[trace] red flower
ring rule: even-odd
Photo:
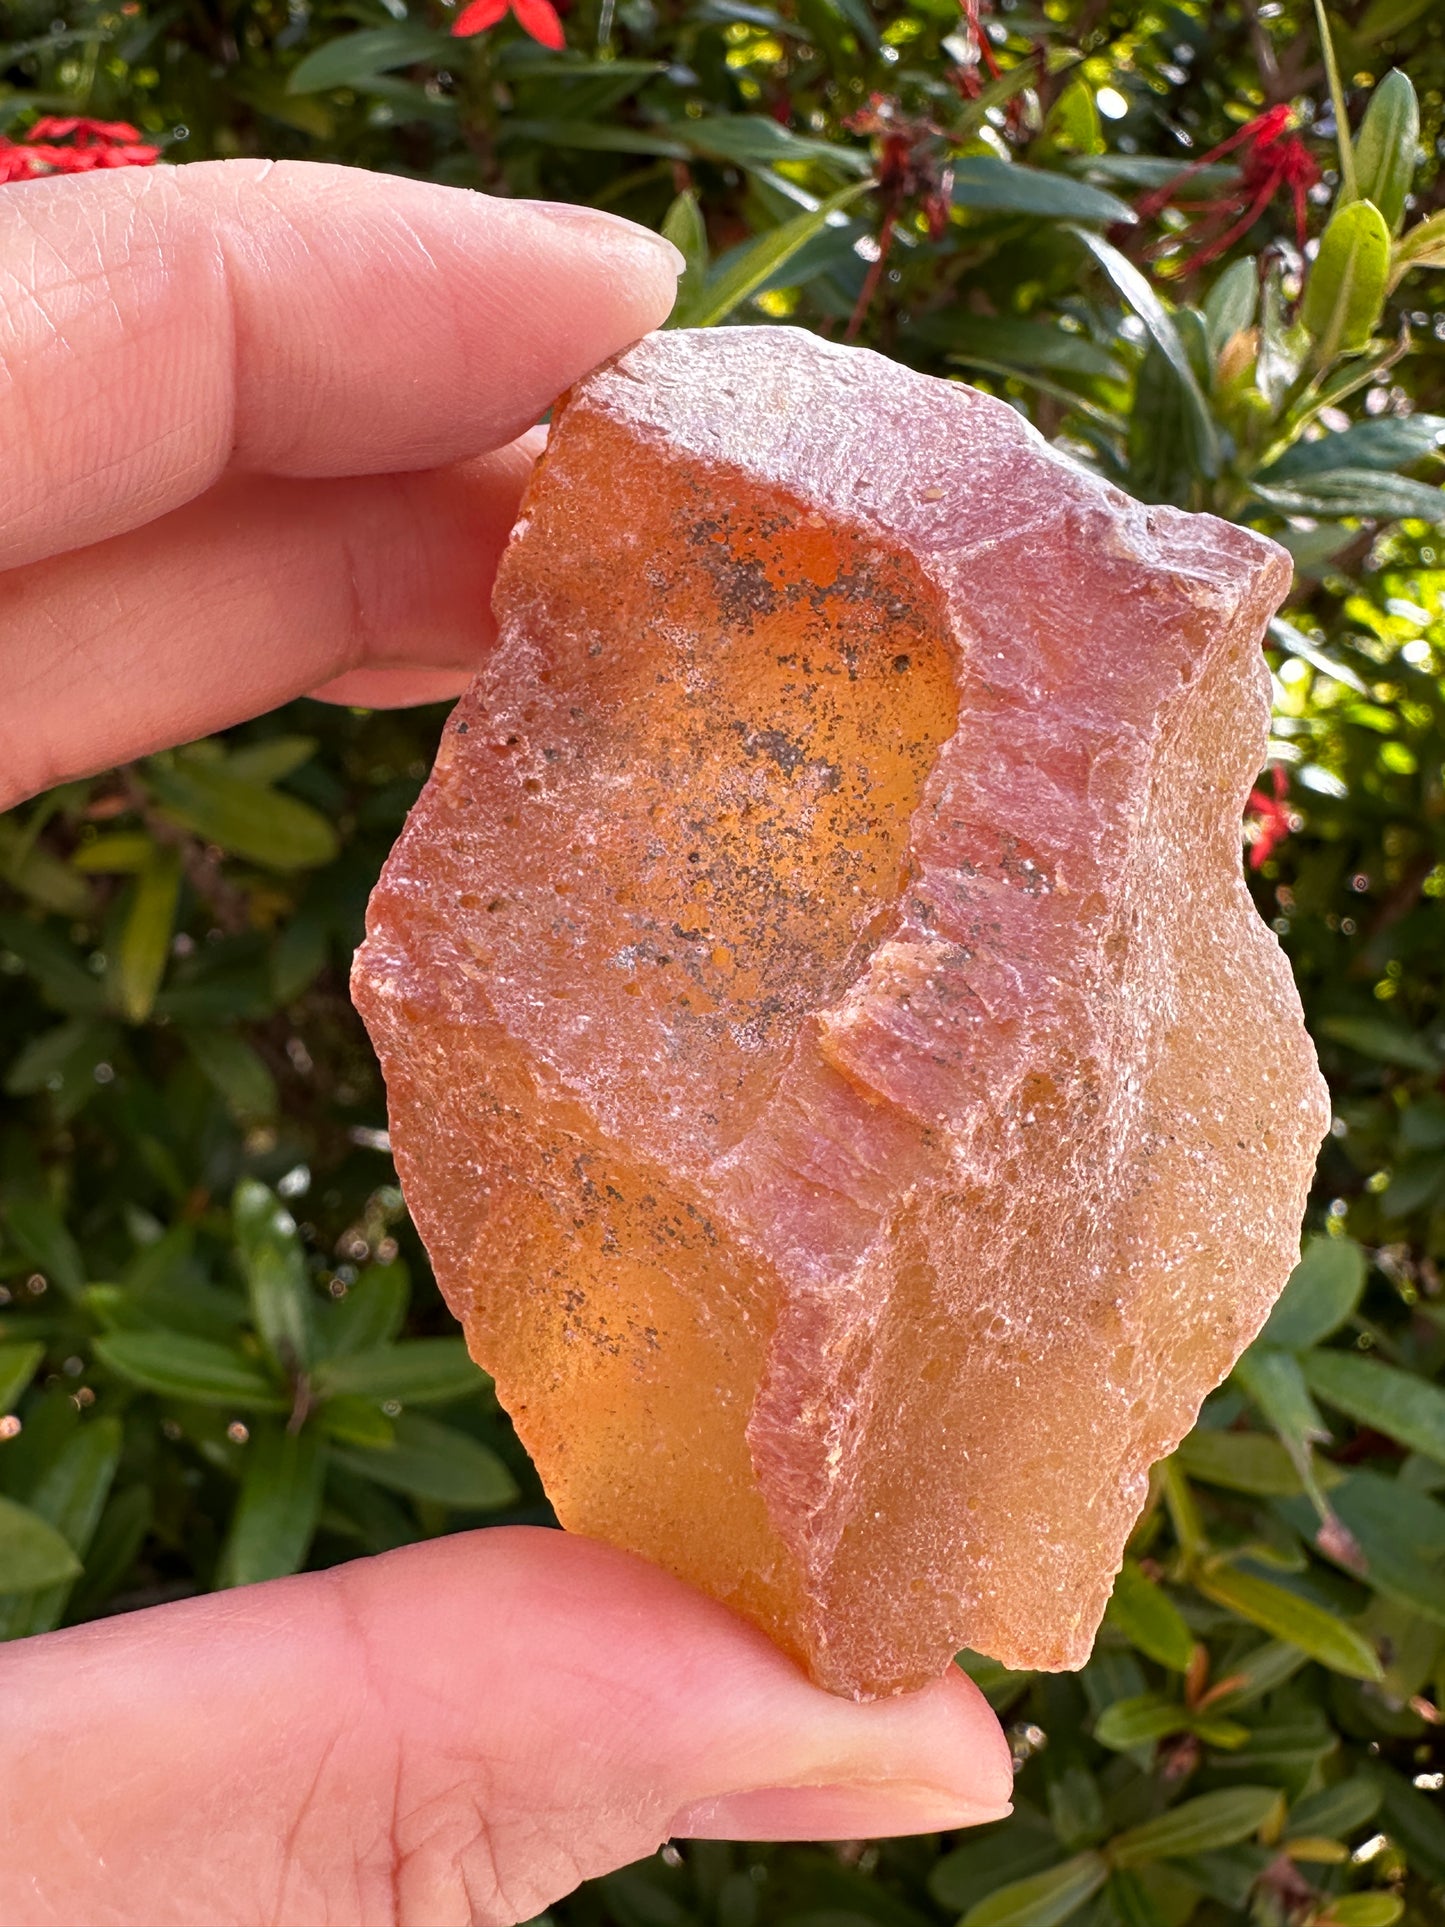
[[[469,37],[485,31],[499,23],[510,10],[527,34],[540,44],[553,50],[561,50],[566,44],[562,22],[551,0],[472,0],[454,22],[451,32],[456,37]]]
[[[152,165],[159,159],[159,148],[143,140],[139,130],[126,122],[104,122],[82,117],[44,117],[35,122],[22,142],[14,143],[0,136],[0,184],[40,177],[49,174],[69,174],[134,165]]]
[[[1251,791],[1246,806],[1254,815],[1246,819],[1253,829],[1249,851],[1249,866],[1256,871],[1266,862],[1277,846],[1296,826],[1294,818],[1285,806],[1287,780],[1284,768],[1277,765],[1271,770],[1273,795],[1257,788]]]
[[[1320,168],[1292,128],[1292,109],[1281,104],[1243,124],[1236,132],[1137,203],[1140,219],[1154,218],[1174,199],[1179,187],[1205,167],[1243,146],[1238,180],[1215,200],[1175,203],[1192,217],[1189,233],[1196,249],[1179,267],[1187,274],[1219,257],[1250,229],[1276,194],[1286,188],[1292,199],[1298,245],[1302,251],[1306,240],[1307,190],[1321,178]]]

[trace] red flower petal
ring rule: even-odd
[[[0,138],[0,185],[35,177],[39,171],[38,165],[33,155],[22,148]]]
[[[485,31],[499,22],[508,10],[508,0],[473,0],[463,10],[452,25],[451,32],[454,37],[468,37]]]
[[[512,0],[512,10],[518,22],[527,34],[540,44],[554,51],[563,49],[566,45],[565,34],[559,14],[549,0]]]

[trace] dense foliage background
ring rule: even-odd
[[[680,311],[695,323],[787,319],[1001,391],[1051,436],[1137,493],[1243,518],[1289,543],[1299,576],[1267,644],[1277,690],[1276,741],[1246,829],[1260,905],[1290,952],[1336,1101],[1300,1271],[1266,1332],[1160,1477],[1093,1660],[1080,1676],[1033,1679],[966,1658],[1010,1728],[1020,1769],[1016,1818],[971,1836],[822,1848],[688,1845],[582,1891],[559,1916],[622,1927],[922,1927],[963,1917],[970,1927],[1201,1927],[1245,1920],[1373,1927],[1445,1920],[1445,1008],[1445,521],[1442,110],[1445,20],[1432,0],[1355,0],[1329,17],[1340,77],[1333,103],[1314,14],[1297,0],[1135,5],[1099,0],[1002,0],[977,23],[952,0],[573,0],[561,52],[536,43],[511,16],[461,41],[441,0],[10,0],[0,8],[0,135],[19,145],[40,117],[129,119],[168,162],[245,153],[332,159],[511,194],[593,201],[673,233],[691,259]],[[378,1072],[345,992],[367,890],[427,771],[441,713],[363,714],[304,704],[218,739],[54,791],[0,821],[0,1569],[3,1636],[325,1562],[469,1524],[548,1517],[537,1481],[443,1311],[393,1179]],[[1340,105],[1357,137],[1340,155]]]

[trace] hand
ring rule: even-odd
[[[459,691],[488,641],[490,580],[531,461],[525,430],[559,389],[666,316],[676,271],[665,244],[623,222],[333,168],[240,162],[0,188],[0,670],[0,807],[59,780],[225,726],[306,691],[367,705],[427,700]],[[542,1530],[499,1529],[415,1545],[374,1560],[101,1622],[0,1649],[0,1918],[10,1927],[44,1923],[513,1923],[671,1836],[822,1838],[942,1830],[1003,1814],[1011,1786],[1007,1749],[986,1704],[960,1671],[909,1697],[860,1707],[824,1695],[752,1629],[656,1569],[598,1544]]]

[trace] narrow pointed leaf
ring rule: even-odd
[[[34,1590],[73,1580],[81,1570],[80,1562],[61,1533],[32,1510],[0,1496],[0,1591],[13,1593]]]
[[[690,188],[678,195],[669,208],[660,232],[683,254],[685,266],[679,278],[675,308],[685,311],[694,303],[705,280],[709,261],[709,251],[706,229],[696,196]]]
[[[95,1340],[96,1355],[122,1378],[147,1390],[187,1401],[245,1411],[287,1411],[290,1403],[275,1384],[244,1355],[228,1347],[175,1332],[117,1332]]]
[[[969,209],[1112,225],[1133,224],[1137,217],[1127,203],[1117,197],[1066,174],[1055,173],[988,155],[964,157],[954,163],[952,198],[955,206]]]
[[[305,1368],[311,1360],[314,1341],[314,1300],[304,1254],[291,1215],[267,1186],[247,1178],[235,1189],[233,1219],[237,1249],[256,1327],[269,1354],[283,1372],[293,1373]]]
[[[1331,1670],[1352,1678],[1377,1681],[1384,1676],[1377,1653],[1363,1635],[1320,1605],[1258,1576],[1221,1564],[1201,1572],[1193,1583],[1204,1597],[1295,1646]]]
[[[1133,1560],[1126,1560],[1115,1583],[1107,1611],[1107,1620],[1139,1651],[1176,1672],[1188,1669],[1196,1641],[1176,1606],[1160,1586],[1153,1583]]]
[[[1367,346],[1379,322],[1387,289],[1391,255],[1390,231],[1379,209],[1369,200],[1355,200],[1337,210],[1327,225],[1316,258],[1310,268],[1300,311],[1302,324],[1313,341],[1317,363],[1324,368],[1338,355],[1358,352]]]
[[[34,1375],[44,1355],[44,1345],[38,1342],[19,1344],[0,1344],[0,1416],[11,1413]]]
[[[1366,1272],[1364,1252],[1352,1239],[1318,1236],[1310,1239],[1259,1337],[1264,1343],[1288,1350],[1305,1350],[1330,1336],[1352,1315],[1363,1290]]]
[[[959,1927],[1062,1927],[1100,1890],[1108,1876],[1108,1864],[1098,1853],[1084,1853],[1058,1866],[997,1890],[965,1913]]]
[[[116,997],[121,1014],[132,1023],[143,1023],[151,1012],[164,975],[173,935],[181,881],[180,855],[173,849],[156,848],[138,875],[117,946],[115,964]]]
[[[1398,233],[1403,221],[1406,199],[1417,167],[1420,133],[1419,105],[1414,87],[1406,73],[1394,68],[1374,88],[1356,139],[1355,154],[1357,190],[1362,199],[1374,202],[1392,233]]]
[[[409,1340],[401,1344],[381,1346],[324,1362],[316,1373],[317,1389],[327,1394],[340,1393],[380,1400],[397,1400],[405,1405],[448,1401],[487,1390],[491,1381],[470,1358],[462,1338],[440,1337]]]
[[[1133,309],[1172,371],[1185,396],[1205,475],[1217,473],[1219,458],[1218,430],[1172,316],[1142,273],[1109,242],[1085,228],[1075,227],[1070,229],[1094,257],[1124,301]]]
[[[60,1534],[78,1561],[84,1561],[108,1496],[122,1448],[122,1428],[118,1418],[104,1417],[90,1420],[74,1434],[47,1467],[29,1497],[30,1508]],[[53,1629],[64,1613],[74,1582],[74,1574],[46,1588],[7,1595],[0,1589],[0,1639],[28,1637]]]
[[[1225,1848],[1252,1837],[1282,1807],[1283,1797],[1276,1787],[1242,1786],[1204,1794],[1185,1801],[1154,1819],[1115,1836],[1110,1845],[1110,1857],[1117,1866],[1127,1867],[1176,1856],[1191,1855]]]
[[[519,1494],[514,1478],[496,1454],[461,1431],[405,1413],[397,1422],[394,1446],[373,1450],[335,1448],[337,1462],[389,1489],[463,1510],[493,1510],[513,1503]]]
[[[277,1423],[258,1427],[244,1448],[245,1471],[217,1574],[218,1587],[248,1584],[288,1575],[303,1565],[319,1518],[326,1463],[326,1443],[310,1424],[295,1434]]]
[[[798,215],[767,232],[723,262],[705,284],[690,307],[676,317],[676,325],[694,327],[719,325],[826,227],[829,216],[857,198],[870,184],[860,183],[839,191],[812,211]]]
[[[1305,1360],[1305,1377],[1316,1395],[1357,1421],[1435,1460],[1445,1462],[1445,1390],[1423,1378],[1380,1361],[1346,1352],[1328,1351],[1313,1354]]]

